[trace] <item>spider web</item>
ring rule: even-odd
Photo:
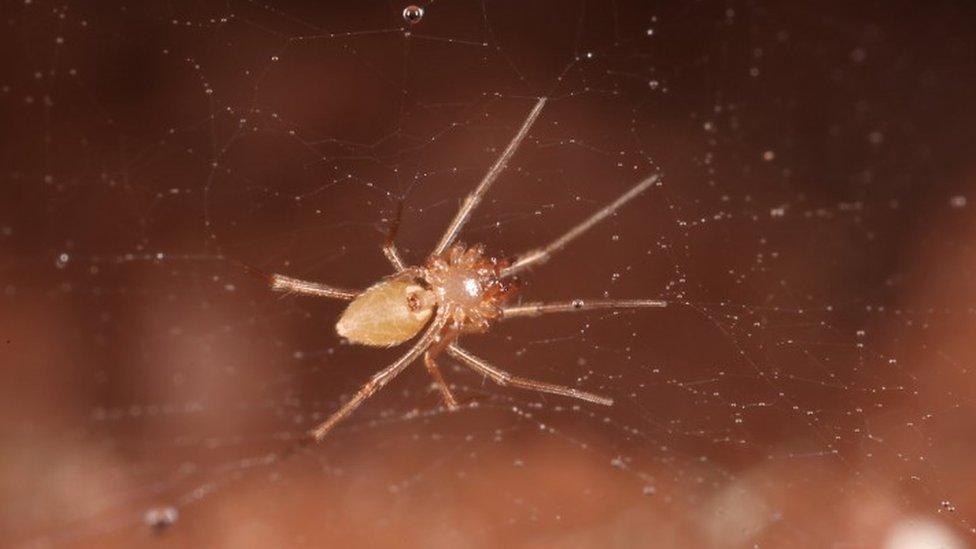
[[[27,0],[5,7],[7,66],[2,75],[4,198],[0,204],[4,442],[0,479],[6,542],[16,546],[130,546],[152,540],[179,545],[587,546],[967,546],[976,532],[973,341],[972,155],[967,130],[974,126],[971,9],[940,1],[921,7],[820,3],[806,7],[769,2],[540,2],[437,0],[414,26],[403,21],[401,4],[386,2],[245,2],[92,3]],[[611,396],[613,408],[499,387],[444,358],[442,365],[463,409],[446,413],[421,366],[412,366],[315,447],[301,444],[305,433],[401,351],[344,346],[331,328],[344,303],[273,294],[241,265],[359,289],[390,273],[379,248],[401,200],[405,207],[398,242],[408,263],[419,263],[540,95],[551,98],[524,144],[461,235],[503,258],[548,242],[655,170],[663,180],[525,279],[521,299],[660,298],[670,302],[665,310],[559,315],[502,323],[486,335],[464,337],[464,346],[512,373]]]

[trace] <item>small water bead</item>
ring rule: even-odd
[[[157,507],[151,508],[145,512],[143,519],[145,524],[158,531],[165,529],[176,522],[179,517],[179,512],[175,507],[169,506],[164,507]]]
[[[412,25],[419,23],[423,17],[424,13],[424,9],[416,5],[410,5],[403,9],[402,16],[406,22]]]

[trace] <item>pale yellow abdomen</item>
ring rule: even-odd
[[[411,310],[408,297],[424,290],[412,281],[391,279],[381,282],[367,289],[353,300],[340,317],[336,325],[336,330],[338,334],[353,343],[371,346],[390,347],[400,344],[414,337],[428,322],[432,314],[432,308],[425,308],[418,310]]]

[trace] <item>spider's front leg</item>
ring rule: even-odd
[[[602,221],[613,214],[624,205],[657,183],[660,179],[660,175],[655,173],[637,183],[613,202],[602,208],[555,240],[544,247],[529,251],[519,256],[515,262],[503,269],[502,275],[506,277],[511,276],[532,265],[545,263],[555,254],[577,238]]]
[[[580,312],[598,310],[605,310],[616,311],[628,309],[653,308],[663,308],[667,306],[667,302],[663,300],[633,299],[619,299],[615,300],[597,299],[592,300],[578,299],[572,301],[547,303],[528,303],[512,306],[502,306],[502,319],[509,319],[519,317],[536,317],[544,314]]]

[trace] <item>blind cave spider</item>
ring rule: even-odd
[[[396,272],[363,291],[353,291],[276,274],[268,276],[271,289],[278,291],[351,301],[336,323],[336,332],[351,343],[379,347],[391,347],[404,343],[423,331],[410,348],[394,362],[371,377],[347,403],[308,433],[316,442],[321,441],[334,427],[421,355],[446,407],[452,410],[459,406],[438,367],[436,358],[443,350],[461,363],[501,385],[560,395],[608,406],[614,404],[612,399],[573,388],[515,376],[494,366],[459,346],[455,341],[462,333],[485,333],[494,322],[515,317],[594,310],[664,307],[666,302],[658,300],[576,300],[564,302],[506,305],[518,288],[514,275],[530,266],[542,264],[572,241],[658,181],[658,173],[646,177],[618,198],[544,247],[528,251],[511,262],[486,256],[481,243],[468,247],[454,242],[474,210],[520,146],[547,102],[545,97],[538,100],[516,134],[476,187],[465,199],[456,215],[422,266],[406,266],[394,243],[399,216],[392,226],[382,251]]]

